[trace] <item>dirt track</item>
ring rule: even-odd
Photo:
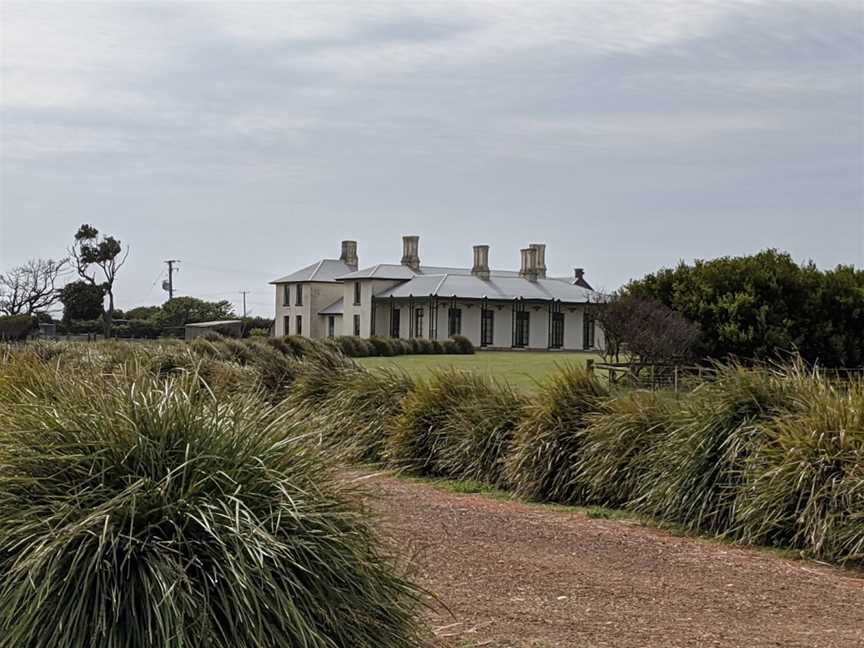
[[[387,532],[405,549],[419,550],[420,572],[414,577],[440,597],[453,613],[440,610],[429,617],[438,637],[434,646],[509,648],[596,647],[821,647],[864,647],[864,575],[714,542],[674,536],[658,530],[620,521],[590,518],[582,514],[439,490],[430,485],[377,476],[371,485],[384,497],[373,504]]]

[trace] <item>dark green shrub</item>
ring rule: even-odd
[[[526,407],[525,417],[516,431],[511,455],[507,462],[506,477],[519,494],[540,500],[564,503],[581,503],[584,499],[584,486],[576,480],[575,467],[584,441],[588,415],[597,412],[608,395],[608,390],[581,366],[565,365],[549,376]]]
[[[431,340],[430,342],[431,354],[442,354],[445,352],[441,342],[437,340]]]
[[[451,339],[449,339],[442,342],[442,353],[447,354],[457,354],[461,353],[460,348],[456,342]]]
[[[25,339],[35,327],[37,329],[37,323],[34,317],[27,315],[13,315],[9,316],[0,316],[0,340],[16,341]]]
[[[473,345],[467,337],[459,335],[451,336],[451,340],[456,344],[459,353],[466,354],[473,354],[475,350]]]
[[[166,382],[140,375],[133,381],[60,375],[52,383],[50,406],[33,392],[4,388],[6,404],[0,422],[0,645],[34,648],[82,648],[99,645],[123,648],[206,646],[214,648],[418,648],[423,645],[415,615],[420,593],[397,575],[372,528],[358,496],[308,444],[280,411],[249,395],[218,399],[192,374],[184,374]]]
[[[394,355],[393,347],[390,343],[390,339],[374,336],[369,338],[369,343],[375,350],[375,356],[385,356],[389,357]]]
[[[423,338],[416,338],[415,340],[417,349],[416,352],[418,354],[430,354],[433,352],[432,343],[429,339]]]

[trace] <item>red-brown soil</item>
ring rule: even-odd
[[[714,541],[677,536],[632,522],[591,518],[582,513],[441,490],[429,484],[376,476],[369,485],[383,496],[371,503],[384,529],[404,551],[415,550],[418,563],[414,579],[437,595],[443,605],[428,615],[439,647],[542,648],[565,647],[859,647],[864,646],[864,574]]]

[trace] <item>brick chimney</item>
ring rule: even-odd
[[[521,256],[521,266],[519,274],[520,276],[528,279],[534,281],[537,279],[537,248],[529,247],[520,250]]]
[[[487,245],[475,245],[473,248],[473,261],[472,274],[484,279],[489,279],[490,271],[488,262],[489,246]]]
[[[546,278],[547,274],[547,270],[545,262],[545,253],[546,245],[542,243],[533,243],[528,246],[536,250],[536,271],[538,278]]]
[[[353,240],[343,240],[341,244],[341,253],[340,260],[343,262],[353,270],[356,271],[358,267],[357,242]]]
[[[586,281],[584,277],[585,273],[584,268],[574,268],[574,279],[572,284],[585,288],[589,290],[593,290],[592,286]]]
[[[414,235],[412,236],[403,236],[403,255],[401,260],[401,264],[410,268],[415,272],[419,271],[420,267],[419,248],[419,236]]]

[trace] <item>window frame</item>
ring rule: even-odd
[[[399,338],[401,331],[401,309],[396,308],[391,311],[390,332],[390,338]]]
[[[461,335],[462,327],[462,309],[457,307],[450,307],[448,310],[448,337],[452,337],[457,335]]]
[[[296,284],[295,290],[296,292],[295,297],[295,301],[294,306],[303,306],[302,284]]]
[[[361,333],[360,334],[361,320],[361,316],[358,314],[353,314],[353,333],[355,337],[359,337]]]
[[[530,311],[518,311],[515,313],[516,319],[516,335],[515,346],[518,348],[528,347],[530,340]]]
[[[494,310],[488,309],[481,309],[481,347],[490,346],[494,345],[494,325],[495,315]]]
[[[353,305],[358,306],[362,304],[362,286],[360,281],[354,281],[354,298]]]
[[[295,315],[295,334],[302,337],[302,315]]]
[[[586,311],[583,316],[583,349],[592,349],[596,348],[596,320],[592,314]]]
[[[335,315],[328,315],[328,338],[335,338]]]
[[[423,329],[424,311],[423,307],[416,307],[413,314],[414,320],[414,337],[419,338],[423,337]]]
[[[564,347],[565,316],[563,312],[553,312],[552,314],[550,348],[554,348],[559,349]]]
[[[283,293],[282,306],[287,307],[291,306],[290,291],[290,284],[283,284]]]

